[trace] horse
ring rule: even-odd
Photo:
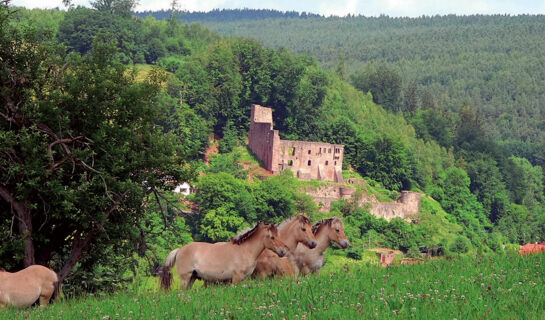
[[[32,265],[22,270],[14,273],[7,272],[0,267],[0,308],[10,305],[18,307],[29,307],[39,299],[40,307],[44,307],[48,304],[50,300],[55,298],[58,293],[59,287],[58,278],[56,273],[50,269],[40,265]]]
[[[304,246],[298,245],[294,253],[296,264],[301,274],[306,275],[310,273],[319,273],[321,268],[325,263],[324,251],[330,246],[330,242],[335,242],[345,250],[350,244],[344,232],[344,225],[342,219],[335,217],[323,220],[322,220],[313,225],[312,230],[317,239],[317,248],[310,250]]]
[[[311,249],[317,247],[316,238],[312,231],[312,226],[309,218],[301,215],[297,215],[284,220],[278,227],[280,239],[284,242],[290,251],[285,257],[279,257],[269,250],[264,250],[258,258],[256,267],[252,276],[262,279],[274,276],[289,276],[293,277],[297,276],[298,272],[295,266],[294,258],[292,254],[299,243]]]
[[[541,252],[545,252],[545,241],[544,243],[536,244],[531,244],[533,243],[523,245],[520,247],[519,252],[522,255],[527,255]]]
[[[234,237],[228,242],[209,243],[201,242],[194,242],[170,252],[166,259],[165,265],[161,267],[159,274],[161,281],[161,287],[166,290],[170,288],[172,280],[171,268],[176,264],[177,272],[180,277],[182,290],[189,290],[197,278],[208,282],[229,282],[236,284],[242,281],[254,271],[257,257],[267,248],[272,250],[279,256],[284,256],[286,252],[285,244],[279,239],[277,225],[259,222],[254,228]]]

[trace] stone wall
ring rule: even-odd
[[[251,111],[251,119],[249,137],[249,146],[252,151],[258,158],[262,160],[267,170],[271,171],[273,174],[277,174],[286,169],[292,170],[297,177],[303,180],[317,180],[343,182],[342,177],[342,165],[344,150],[344,145],[331,144],[320,142],[314,142],[283,140],[280,139],[278,131],[273,129],[271,109],[253,104]]]
[[[359,205],[371,204],[370,213],[378,218],[384,218],[388,220],[399,217],[404,219],[411,215],[417,214],[419,210],[421,194],[416,192],[406,191],[402,191],[399,199],[394,202],[379,202],[375,196],[363,194],[359,200]],[[311,189],[303,191],[312,197],[315,203],[320,206],[320,210],[324,212],[330,211],[331,203],[340,199],[349,199],[354,195],[355,189],[344,185],[331,184],[318,187],[317,189]]]

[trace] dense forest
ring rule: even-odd
[[[400,79],[398,94],[389,101],[374,100],[392,110],[402,110],[413,107],[403,93],[418,92],[418,97],[412,101],[423,109],[433,106],[453,113],[448,118],[455,118],[463,106],[471,106],[482,118],[481,126],[484,134],[515,155],[529,159],[533,164],[544,165],[545,161],[542,151],[545,146],[545,117],[543,105],[545,98],[545,77],[541,71],[545,65],[545,61],[541,53],[545,48],[545,41],[542,36],[545,28],[545,16],[507,16],[503,15],[489,16],[439,16],[415,18],[402,18],[351,16],[342,18],[313,16],[305,19],[287,16],[262,18],[255,10],[242,10],[244,18],[233,21],[224,20],[218,16],[222,11],[224,17],[231,16],[229,9],[205,15],[197,21],[222,34],[252,37],[272,48],[286,47],[295,53],[315,56],[322,66],[329,70],[337,71],[347,78],[385,66]]]
[[[132,13],[133,1],[95,1],[92,8],[74,7],[63,13],[55,10],[29,10],[0,5],[0,198],[0,259],[7,270],[35,263],[50,264],[65,282],[66,292],[91,291],[118,286],[141,268],[150,274],[171,248],[195,240],[222,242],[258,220],[279,221],[296,213],[305,213],[315,220],[324,217],[313,202],[299,190],[300,182],[288,172],[268,179],[251,181],[239,162],[248,131],[251,103],[273,107],[276,127],[284,138],[332,142],[345,144],[345,167],[394,198],[398,191],[409,189],[429,194],[421,209],[434,224],[409,224],[398,218],[389,222],[369,215],[366,208],[344,200],[334,205],[331,214],[345,217],[348,235],[354,245],[348,255],[357,258],[363,239],[372,236],[385,246],[405,250],[440,244],[449,254],[502,251],[501,243],[521,243],[545,240],[545,222],[543,172],[537,152],[525,154],[506,143],[520,138],[512,127],[509,139],[493,134],[485,108],[466,98],[455,107],[458,97],[442,90],[449,86],[404,77],[400,61],[389,59],[373,61],[352,74],[346,74],[352,59],[348,54],[334,63],[333,70],[324,69],[316,58],[292,53],[286,48],[269,48],[252,39],[219,35],[200,25],[181,22],[175,13],[160,21],[149,15],[142,19]],[[188,214],[187,202],[170,192],[182,180],[195,184],[199,192],[189,198],[200,210]],[[374,29],[398,28],[400,38],[407,23],[438,25],[444,17],[419,20],[375,19],[385,25]],[[220,137],[219,153],[206,165],[202,159],[212,136]],[[448,70],[449,63],[441,66],[444,78],[455,77],[460,68],[473,68],[465,58]],[[524,125],[533,138],[527,146],[537,146],[542,132],[528,120]],[[326,22],[350,20],[301,17],[290,21]],[[521,120],[505,105],[497,105],[515,121]],[[488,83],[486,88],[505,95],[505,89]],[[325,41],[319,45],[331,50],[341,47]],[[539,104],[533,95],[526,96],[533,106]],[[536,56],[520,53],[522,61]],[[529,74],[532,85],[540,81]],[[392,31],[390,45],[397,43]],[[459,39],[466,47],[472,43]]]

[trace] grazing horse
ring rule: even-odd
[[[51,299],[55,297],[58,292],[58,278],[55,272],[41,265],[32,265],[22,270],[14,273],[8,272],[0,268],[0,308],[10,305],[18,307],[25,307],[30,306],[39,299],[40,307],[45,307]]]
[[[331,242],[335,242],[340,245],[345,250],[350,244],[344,232],[344,225],[342,219],[335,217],[323,220],[316,223],[312,228],[317,240],[317,248],[310,250],[304,246],[298,245],[294,254],[299,272],[306,276],[309,272],[318,273],[325,262],[324,252],[329,246]]]
[[[533,253],[545,252],[545,242],[538,244],[531,244],[533,243],[523,245],[520,247],[519,252],[522,255],[535,254]]]
[[[163,289],[167,289],[171,286],[172,276],[169,270],[176,264],[178,273],[180,277],[182,289],[190,289],[196,279],[201,279],[207,282],[225,282],[230,281],[234,284],[239,283],[252,273],[256,265],[256,260],[263,250],[270,249],[281,257],[286,253],[284,244],[279,238],[277,227],[273,224],[259,222],[253,229],[232,238],[230,242],[207,243],[201,242],[194,242],[172,251],[167,257],[166,262],[159,272],[161,279],[161,285]]]
[[[293,254],[292,254],[299,243],[311,249],[317,246],[316,238],[312,231],[312,226],[309,218],[301,215],[297,215],[283,221],[278,227],[279,237],[286,245],[290,251],[285,257],[279,257],[269,250],[264,250],[258,258],[256,267],[253,275],[261,279],[274,276],[290,276],[295,277],[298,273]]]

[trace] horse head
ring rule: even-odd
[[[258,226],[263,232],[264,244],[266,248],[271,250],[275,252],[279,257],[283,257],[286,253],[287,246],[281,241],[279,236],[277,227],[275,224],[271,224],[263,222],[259,222]]]
[[[321,228],[327,228],[327,232],[329,241],[336,243],[344,249],[346,249],[350,244],[350,243],[346,236],[345,231],[344,224],[341,218],[333,217],[319,222],[313,226],[313,231],[316,235]]]
[[[317,244],[315,235],[312,231],[312,225],[309,218],[304,216],[300,215],[294,219],[294,223],[296,223],[296,227],[292,229],[293,231],[293,236],[295,237],[296,241],[301,243],[311,249],[315,248]]]

